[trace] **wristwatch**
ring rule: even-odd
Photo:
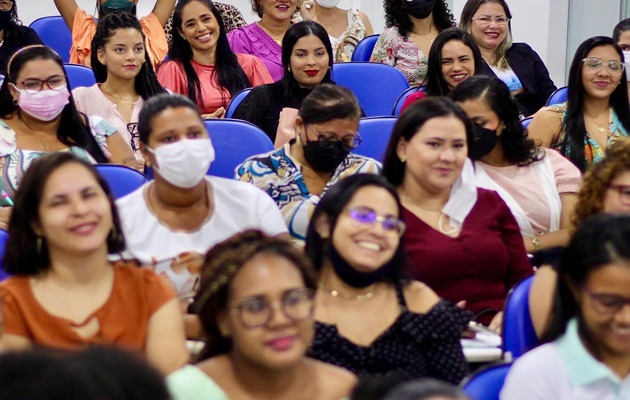
[[[535,237],[532,238],[532,243],[534,246],[535,250],[539,250],[541,247],[541,242],[539,238]]]

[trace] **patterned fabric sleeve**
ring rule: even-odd
[[[370,62],[375,62],[395,66],[396,52],[398,48],[398,34],[391,29],[395,28],[388,28],[379,37],[374,47],[370,60]]]
[[[103,118],[99,116],[93,115],[88,116],[88,121],[90,130],[95,138],[97,142],[105,154],[107,158],[111,158],[111,153],[109,152],[107,142],[107,138],[117,132],[117,128],[108,121]]]

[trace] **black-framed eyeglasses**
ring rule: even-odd
[[[625,67],[623,62],[616,60],[612,60],[605,62],[599,58],[591,57],[587,57],[582,60],[582,62],[586,68],[594,72],[598,72],[605,66],[610,73],[616,75],[620,75],[623,71]]]
[[[140,150],[139,140],[138,123],[133,122],[135,123],[128,123],[127,125],[127,129],[131,137],[130,140],[130,145],[132,149],[135,152]]]
[[[303,289],[295,289],[285,292],[280,300],[275,302],[271,302],[262,297],[256,297],[245,300],[241,302],[232,308],[233,312],[238,315],[242,324],[249,328],[257,328],[268,324],[271,320],[278,304],[281,311],[287,318],[294,322],[298,322],[312,317],[314,306],[314,291],[308,287]]]
[[[67,75],[54,75],[44,80],[36,78],[30,78],[26,79],[20,83],[26,93],[33,94],[37,93],[43,90],[45,85],[51,90],[57,91],[61,91],[67,87]]]
[[[630,206],[630,185],[615,184],[611,184],[608,188],[609,190],[613,190],[617,192],[619,196],[619,199],[621,203],[627,206]]]
[[[379,222],[385,231],[401,236],[404,232],[406,228],[406,224],[396,216],[379,216],[376,211],[368,207],[353,207],[348,209],[348,214],[350,218],[359,223],[365,225],[372,225]]]
[[[494,22],[498,25],[506,25],[509,23],[510,19],[505,16],[500,16],[492,17],[487,15],[483,15],[478,17],[473,17],[470,19],[477,21],[482,25],[489,25],[493,22]]]
[[[341,140],[333,136],[329,136],[322,134],[311,128],[317,136],[317,140],[320,146],[324,149],[329,150],[334,148],[339,143],[344,151],[351,151],[359,146],[362,141],[362,139],[358,133],[351,137],[345,138]]]
[[[594,309],[600,314],[608,316],[613,315],[620,311],[625,305],[630,305],[630,298],[608,293],[595,293],[584,287],[582,287],[582,291],[587,294],[590,299]]]

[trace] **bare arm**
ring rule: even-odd
[[[369,18],[365,13],[361,12],[359,12],[360,17],[365,27],[365,35],[366,37],[374,34],[374,30]]]
[[[0,229],[8,230],[8,227],[11,214],[13,207],[0,207]]]
[[[3,334],[0,338],[0,351],[9,351],[24,350],[32,347],[32,342],[25,337],[19,335],[11,334]]]
[[[149,321],[146,349],[146,354],[147,360],[163,374],[166,375],[180,368],[188,362],[190,355],[186,347],[184,328],[182,316],[177,299],[173,298],[156,311],[151,317]]]
[[[78,6],[75,0],[54,0],[55,5],[57,8],[64,21],[70,30],[72,30],[73,20],[74,22],[74,16]]]
[[[561,113],[549,107],[544,107],[535,114],[528,128],[528,134],[529,138],[534,139],[537,145],[539,144],[546,148],[550,148],[553,143],[561,131],[562,121]]]
[[[571,225],[570,221],[574,208],[577,203],[578,199],[577,193],[562,193],[560,195],[562,210],[561,214],[560,227],[558,231],[548,233],[537,237],[540,241],[540,249],[547,249],[560,246],[566,246],[570,238]],[[537,250],[532,242],[532,238],[524,238],[525,246],[528,254]]]
[[[175,6],[176,0],[157,0],[151,12],[157,17],[160,22],[162,26],[165,26],[173,11]]]
[[[529,295],[529,301],[530,313],[535,332],[539,338],[545,330],[550,318],[557,279],[557,274],[553,268],[548,265],[542,265],[537,271],[533,280]]]
[[[132,150],[121,135],[117,131],[115,133],[107,137],[107,145],[108,149],[111,154],[110,160],[112,163],[124,165],[135,169],[139,169],[139,165],[134,154]]]

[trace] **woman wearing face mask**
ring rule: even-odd
[[[387,64],[395,67],[404,74],[411,86],[418,86],[424,81],[427,71],[427,55],[432,44],[439,32],[455,25],[454,18],[447,5],[445,0],[383,0],[387,28],[380,36],[374,48],[370,61]]]
[[[450,96],[467,114],[473,124],[474,146],[470,157],[476,161],[476,176],[478,186],[498,192],[506,203],[517,220],[528,253],[543,249],[567,245],[569,238],[569,233],[571,226],[570,218],[576,203],[581,177],[580,171],[570,162],[555,151],[536,147],[533,140],[528,139],[520,122],[518,108],[510,96],[509,89],[504,83],[496,78],[484,76],[477,76],[469,79],[456,87]]]
[[[621,213],[630,214],[630,139],[625,139],[614,142],[606,151],[606,157],[594,165],[585,173],[572,218],[573,227],[578,227],[590,216],[599,213]],[[546,327],[549,320],[552,301],[553,290],[557,281],[556,260],[552,258],[538,269],[531,290],[529,300],[531,317],[535,329],[539,337]]]
[[[612,37],[619,47],[622,49],[624,57],[624,62],[627,69],[630,64],[630,18],[621,21],[614,27]],[[628,88],[628,93],[630,98],[630,88]],[[628,80],[628,73],[626,77]]]
[[[151,268],[168,279],[175,289],[183,305],[197,292],[203,255],[208,249],[228,237],[245,229],[260,229],[271,235],[286,234],[286,227],[277,206],[266,194],[251,185],[222,178],[205,176],[214,158],[214,150],[202,119],[195,104],[181,95],[161,94],[148,99],[140,113],[138,126],[141,147],[148,165],[153,167],[155,179],[117,202],[127,243],[126,258],[136,259],[140,264]]]
[[[317,206],[308,229],[305,250],[320,274],[315,307],[316,332],[310,355],[317,359],[343,367],[360,376],[375,376],[389,374],[399,374],[408,378],[431,377],[458,384],[467,372],[467,365],[462,353],[460,338],[472,316],[469,312],[441,299],[425,284],[404,278],[405,253],[401,237],[406,228],[401,219],[402,209],[395,189],[381,176],[368,174],[355,174],[340,181],[330,189]]]
[[[78,6],[76,0],[54,0],[56,7],[72,34],[72,44],[70,52],[70,63],[81,64],[91,66],[91,43],[96,31],[97,22],[93,16],[89,14]],[[151,13],[139,20],[147,40],[147,52],[154,68],[164,59],[168,50],[168,43],[163,28],[172,13],[176,0],[156,0]],[[113,11],[119,10],[131,14],[135,17],[138,0],[96,0],[99,19]]]
[[[303,3],[301,12],[303,16],[307,16],[327,29],[335,57],[334,62],[347,62],[351,61],[353,52],[357,45],[364,37],[372,35],[374,32],[370,21],[367,15],[356,8],[345,10],[338,7],[340,0],[308,0]]]
[[[517,223],[506,204],[496,192],[479,188],[475,184],[473,167],[468,159],[468,152],[474,153],[472,125],[466,114],[449,99],[442,97],[428,97],[413,104],[400,116],[394,128],[385,156],[382,174],[398,189],[403,207],[403,219],[409,228],[405,233],[404,239],[406,250],[412,262],[406,269],[410,276],[420,279],[447,300],[454,302],[465,301],[465,308],[475,313],[477,321],[497,331],[501,330],[503,306],[506,296],[513,285],[533,273]]]
[[[21,49],[9,60],[6,78],[0,90],[0,108],[4,113],[0,117],[0,136],[2,137],[0,149],[0,166],[3,178],[0,182],[0,226],[6,224],[16,190],[23,174],[33,159],[50,152],[63,151],[71,152],[83,159],[92,162],[111,162],[122,163],[124,159],[134,155],[111,124],[99,117],[87,117],[78,112],[70,93],[63,63],[56,53],[42,45],[34,45]]]
[[[41,40],[35,31],[29,27],[23,26],[18,17],[17,0],[2,0],[0,3],[0,43],[3,43],[0,47],[0,74],[6,75],[6,65],[11,55],[21,48],[31,45],[42,44]]]
[[[326,32],[322,26],[312,21],[305,21],[294,24],[284,35],[282,43],[282,64],[286,72],[280,81],[270,84],[257,87],[244,99],[234,113],[234,118],[246,120],[260,127],[270,138],[277,148],[283,145],[294,137],[295,121],[298,111],[304,99],[314,87],[322,83],[332,83],[330,71],[333,63],[333,57],[331,45]]]
[[[287,241],[268,237],[258,231],[247,231],[220,243],[206,255],[200,290],[192,307],[198,314],[203,324],[205,343],[197,364],[184,367],[166,379],[174,400],[264,399],[285,400],[335,400],[346,399],[357,379],[346,370],[308,358],[306,352],[313,339],[314,292],[316,287],[316,274],[308,259]]]
[[[276,202],[282,213],[292,236],[297,239],[304,240],[311,215],[315,206],[330,187],[343,178],[358,173],[377,173],[381,170],[379,163],[372,159],[348,153],[359,144],[361,139],[357,132],[361,111],[356,98],[349,89],[331,84],[323,84],[318,86],[305,98],[296,121],[296,138],[274,152],[252,157],[236,169],[236,178],[252,183],[269,194]]]
[[[546,101],[556,88],[545,65],[536,52],[527,43],[512,43],[511,22],[512,15],[505,0],[468,0],[463,8],[460,20],[460,28],[472,35],[479,47],[484,60],[482,73],[489,76],[497,77],[506,83],[510,89],[511,94],[517,102],[521,113],[526,116],[533,114],[545,105]]]
[[[544,344],[530,351],[515,361],[509,372],[500,395],[501,400],[531,399],[536,400],[554,400],[563,399],[582,400],[627,398],[628,377],[630,373],[630,336],[627,329],[630,324],[629,296],[630,286],[630,216],[619,214],[598,214],[589,218],[577,229],[561,259],[558,272],[560,277],[554,292],[554,301],[551,322],[543,337]]]

